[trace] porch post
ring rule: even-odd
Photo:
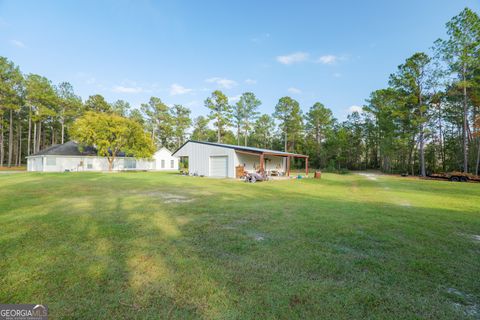
[[[287,162],[286,160],[287,164],[287,176],[290,176],[290,156],[287,156]]]
[[[262,152],[260,155],[260,171],[262,171],[263,173],[264,169],[264,155]]]
[[[307,178],[308,176],[308,157],[306,157],[305,160],[306,174]]]

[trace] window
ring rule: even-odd
[[[124,168],[127,169],[135,169],[136,167],[136,160],[134,159],[125,159],[124,162]]]
[[[91,159],[87,159],[87,169],[93,169],[93,160]]]
[[[46,160],[46,165],[51,166],[55,166],[56,164],[56,157],[47,157]]]
[[[165,168],[165,161],[163,158],[161,161],[161,167],[162,169]]]
[[[170,165],[173,170],[174,167],[174,160],[171,160]]]

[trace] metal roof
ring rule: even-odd
[[[309,157],[305,155],[286,152],[260,148],[251,147],[226,144],[210,142],[191,140],[189,140],[186,142],[171,155],[174,155],[178,151],[185,145],[190,142],[214,146],[222,147],[242,151],[258,153],[274,154],[282,156],[306,157]]]

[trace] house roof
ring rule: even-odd
[[[306,157],[309,157],[305,155],[304,155],[286,152],[260,148],[251,147],[226,144],[210,142],[191,140],[189,140],[186,142],[171,155],[174,155],[185,145],[190,142],[220,147],[233,149],[236,150],[240,151],[251,152],[261,154],[272,154],[282,156]]]
[[[92,147],[83,147],[81,152],[79,146],[75,141],[69,141],[63,144],[55,144],[30,156],[47,155],[54,155],[77,156],[97,156],[97,150]]]
[[[63,144],[56,144],[42,150],[34,154],[30,155],[30,157],[36,156],[47,155],[72,156],[98,156],[97,149],[91,146],[85,146],[82,148],[80,148],[79,144],[73,141],[69,141]],[[119,152],[116,157],[124,157],[127,155],[123,152]],[[169,153],[171,153],[167,148],[163,147],[157,151],[165,150]]]

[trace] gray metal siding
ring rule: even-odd
[[[235,150],[228,148],[197,143],[193,142],[187,142],[181,149],[176,152],[175,156],[179,157],[188,156],[189,170],[190,174],[195,174],[199,175],[210,176],[210,157],[215,156],[227,156],[227,167],[228,177],[233,178],[235,177],[235,163],[236,159],[235,154]]]

